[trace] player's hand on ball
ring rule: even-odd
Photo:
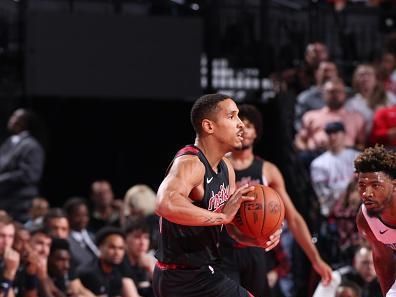
[[[253,186],[244,185],[236,190],[231,196],[228,200],[222,211],[222,213],[226,215],[226,219],[224,223],[226,224],[231,223],[239,209],[242,202],[247,201],[252,201],[256,198],[252,196],[247,196],[246,194],[254,190]]]
[[[279,242],[280,241],[280,237],[282,232],[282,228],[279,229],[269,237],[269,239],[263,246],[267,252],[274,248]]]

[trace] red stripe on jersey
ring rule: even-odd
[[[196,147],[192,146],[187,146],[183,148],[176,153],[175,158],[186,154],[191,154],[196,155],[200,152],[199,151]]]

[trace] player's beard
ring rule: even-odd
[[[390,205],[392,204],[393,197],[391,192],[388,196],[377,209],[367,209],[367,214],[371,217],[376,217],[380,216],[384,209],[391,206]]]

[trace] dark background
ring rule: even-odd
[[[41,187],[43,195],[58,206],[70,195],[87,195],[90,182],[98,178],[110,179],[118,197],[122,197],[127,188],[137,183],[146,183],[156,190],[174,153],[182,146],[195,140],[189,120],[189,112],[193,100],[202,94],[219,91],[212,73],[215,68],[211,62],[217,59],[226,59],[236,76],[241,75],[249,68],[257,69],[259,78],[265,79],[288,68],[301,65],[305,46],[312,41],[322,41],[328,46],[332,57],[347,76],[359,62],[371,60],[379,54],[385,34],[393,31],[396,18],[395,8],[391,1],[384,1],[379,7],[369,7],[361,3],[349,3],[343,11],[336,12],[331,1],[286,0],[190,0],[180,1],[154,0],[0,0],[0,141],[6,137],[6,122],[13,110],[21,106],[31,108],[42,118],[46,134],[47,162]],[[295,163],[295,155],[291,144],[292,138],[291,115],[295,98],[289,94],[273,93],[263,101],[263,88],[261,84],[258,89],[245,91],[243,86],[235,86],[227,90],[239,102],[254,102],[264,115],[264,138],[257,148],[257,153],[277,164],[285,177],[287,187],[298,209],[304,214],[307,201],[305,180]],[[201,59],[204,55],[207,63],[202,66]]]

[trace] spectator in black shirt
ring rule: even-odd
[[[71,264],[71,258],[68,241],[66,239],[54,238],[51,245],[50,254],[48,258],[48,274],[50,278],[51,283],[50,287],[54,297],[59,296],[61,297],[66,296],[93,297],[94,296],[90,291],[83,287],[79,279],[78,279],[75,271]]]
[[[145,221],[142,219],[129,224],[126,229],[126,234],[127,252],[124,260],[126,265],[127,265],[132,273],[132,277],[137,287],[139,294],[144,297],[153,297],[152,280],[153,273],[156,261],[155,257],[149,253],[150,239],[149,227]]]
[[[97,233],[96,240],[96,244],[98,245],[100,252],[99,258],[91,264],[82,268],[78,273],[78,276],[84,286],[96,295],[112,297],[137,297],[138,295],[136,288],[131,278],[126,276],[130,274],[123,270],[120,265],[125,255],[125,236],[121,229],[113,227],[105,227]]]

